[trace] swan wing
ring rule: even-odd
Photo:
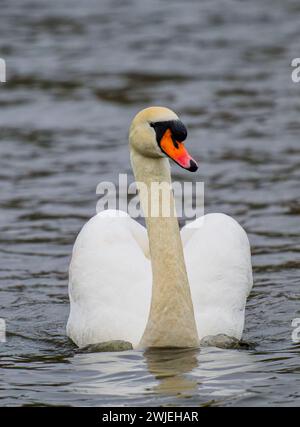
[[[84,225],[77,238],[74,245],[69,271],[69,283],[70,313],[67,325],[67,335],[80,347],[112,340],[123,340],[131,342],[133,346],[137,345],[145,328],[151,301],[151,267],[148,257],[148,241],[146,229],[128,216],[125,212],[112,210],[102,212],[94,216]]]
[[[200,339],[208,335],[225,334],[240,339],[242,335],[244,324],[246,299],[253,285],[250,246],[246,233],[240,225],[232,218],[224,214],[208,214],[186,225],[181,231],[186,264],[191,290],[198,332]]]

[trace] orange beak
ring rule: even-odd
[[[194,159],[190,156],[183,143],[184,142],[179,142],[174,140],[170,129],[167,129],[161,139],[160,143],[160,147],[165,154],[173,160],[180,166],[183,168],[193,172],[197,170],[198,166]]]

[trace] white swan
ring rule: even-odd
[[[135,347],[194,347],[199,345],[199,340],[208,335],[224,334],[240,339],[243,331],[246,299],[252,287],[252,274],[250,248],[246,233],[235,220],[225,214],[209,214],[184,227],[180,232],[176,216],[150,216],[146,218],[147,230],[122,211],[105,211],[96,215],[85,224],[78,236],[74,245],[69,274],[70,313],[67,326],[67,334],[79,347],[114,340],[127,340]],[[146,210],[152,182],[166,182],[171,185],[170,168],[167,155],[182,167],[194,172],[198,167],[186,150],[182,142],[186,137],[186,129],[174,112],[164,107],[150,107],[138,113],[131,124],[129,136],[131,161],[136,181],[146,184],[139,189],[142,206]],[[174,209],[173,193],[169,189],[169,208]]]

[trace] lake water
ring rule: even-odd
[[[275,1],[171,1],[134,0],[70,1],[1,0],[0,55],[7,63],[7,83],[0,85],[0,173],[1,181],[0,204],[0,317],[7,321],[7,342],[0,344],[0,405],[153,405],[215,406],[260,405],[300,405],[300,345],[292,341],[292,320],[300,317],[300,221],[299,181],[300,175],[300,85],[291,81],[291,59],[299,57],[300,5],[297,0]],[[247,305],[244,339],[253,344],[250,349],[230,350],[207,348],[196,351],[162,351],[80,354],[66,336],[65,326],[68,315],[67,272],[74,239],[82,226],[94,213],[98,197],[95,192],[98,183],[107,180],[117,182],[119,173],[131,173],[127,142],[128,125],[137,110],[150,105],[165,105],[177,111],[189,130],[188,145],[191,154],[201,162],[199,172],[192,178],[205,182],[205,212],[226,212],[237,219],[247,231],[252,247],[254,275],[254,286]],[[173,165],[173,178],[177,180],[191,179],[189,173]]]

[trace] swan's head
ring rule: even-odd
[[[129,136],[130,146],[135,150],[145,157],[159,158],[166,156],[170,158],[183,168],[193,172],[197,170],[198,166],[194,159],[190,156],[183,143],[187,136],[187,131],[184,125],[173,111],[164,107],[149,107],[139,112],[134,118],[130,127]]]

